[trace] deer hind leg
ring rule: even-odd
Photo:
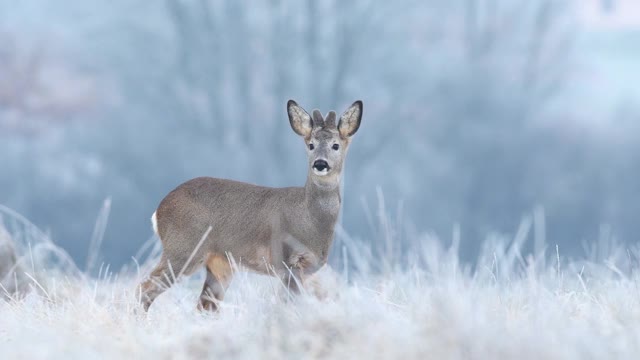
[[[145,281],[140,284],[138,288],[140,297],[140,302],[145,312],[147,311],[155,299],[174,283],[173,276],[169,270],[168,263],[163,257],[158,265],[154,269]]]
[[[198,310],[217,311],[219,308],[219,302],[223,300],[225,292],[232,278],[232,267],[227,258],[218,254],[210,254],[206,262],[206,268],[207,276],[200,297],[198,306]]]
[[[180,257],[171,257],[164,253],[159,263],[154,269],[146,280],[139,285],[140,302],[146,312],[156,298],[172,286],[178,279],[181,272],[187,275],[193,272],[194,265],[187,264],[187,260]]]

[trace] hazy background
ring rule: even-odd
[[[0,0],[0,203],[18,211],[49,232],[80,264],[85,262],[94,225],[105,199],[111,198],[111,212],[101,253],[104,261],[117,266],[127,261],[152,234],[149,219],[163,195],[185,180],[202,174],[273,186],[303,185],[306,173],[304,145],[289,127],[284,104],[292,97],[307,109],[343,111],[354,99],[364,100],[364,121],[351,146],[345,177],[342,227],[351,235],[373,242],[391,232],[409,248],[415,233],[433,232],[447,242],[460,229],[463,257],[473,257],[481,241],[492,234],[515,234],[522,218],[534,214],[546,224],[547,244],[558,244],[565,254],[582,252],[583,243],[610,236],[627,243],[636,242],[640,227],[640,4],[633,0],[587,0],[575,1],[533,0],[269,1],[109,1],[60,0],[53,2]]]

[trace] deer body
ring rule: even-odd
[[[189,275],[205,264],[207,275],[200,299],[199,308],[216,310],[232,277],[231,258],[245,268],[261,273],[280,277],[293,292],[298,291],[298,282],[304,281],[304,277],[316,271],[326,263],[341,205],[339,186],[343,163],[351,137],[359,127],[362,111],[362,102],[356,102],[341,116],[339,125],[335,125],[335,113],[330,111],[325,121],[318,110],[313,112],[313,118],[294,102],[289,100],[287,108],[292,129],[305,139],[309,160],[308,176],[304,187],[271,188],[231,180],[203,177],[192,179],[178,186],[163,199],[152,218],[155,230],[163,245],[162,258],[149,277],[140,287],[142,304],[146,310],[158,295],[171,285],[181,274]]]

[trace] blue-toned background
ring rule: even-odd
[[[284,104],[291,97],[308,109],[343,111],[354,99],[364,100],[364,120],[350,150],[345,179],[342,227],[350,234],[372,242],[389,231],[409,248],[416,233],[433,232],[447,242],[459,225],[463,255],[472,259],[482,240],[494,233],[513,235],[524,217],[535,216],[546,229],[546,243],[559,245],[566,254],[582,252],[583,243],[611,237],[626,243],[636,242],[640,225],[640,5],[634,0],[553,1],[541,0],[261,1],[98,1],[62,0],[53,2],[0,0],[0,202],[22,213],[52,235],[80,264],[86,259],[94,225],[105,199],[111,198],[111,210],[102,247],[102,260],[117,266],[129,260],[152,233],[149,218],[163,196],[181,182],[201,174],[275,186],[303,185],[306,172],[304,145],[289,127]],[[387,227],[380,218],[394,222]]]

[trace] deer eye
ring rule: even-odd
[[[314,148],[314,144],[309,143],[311,144],[307,145],[309,146],[309,150],[313,150]]]
[[[334,150],[338,150],[339,148],[339,144],[333,144],[332,149]]]

